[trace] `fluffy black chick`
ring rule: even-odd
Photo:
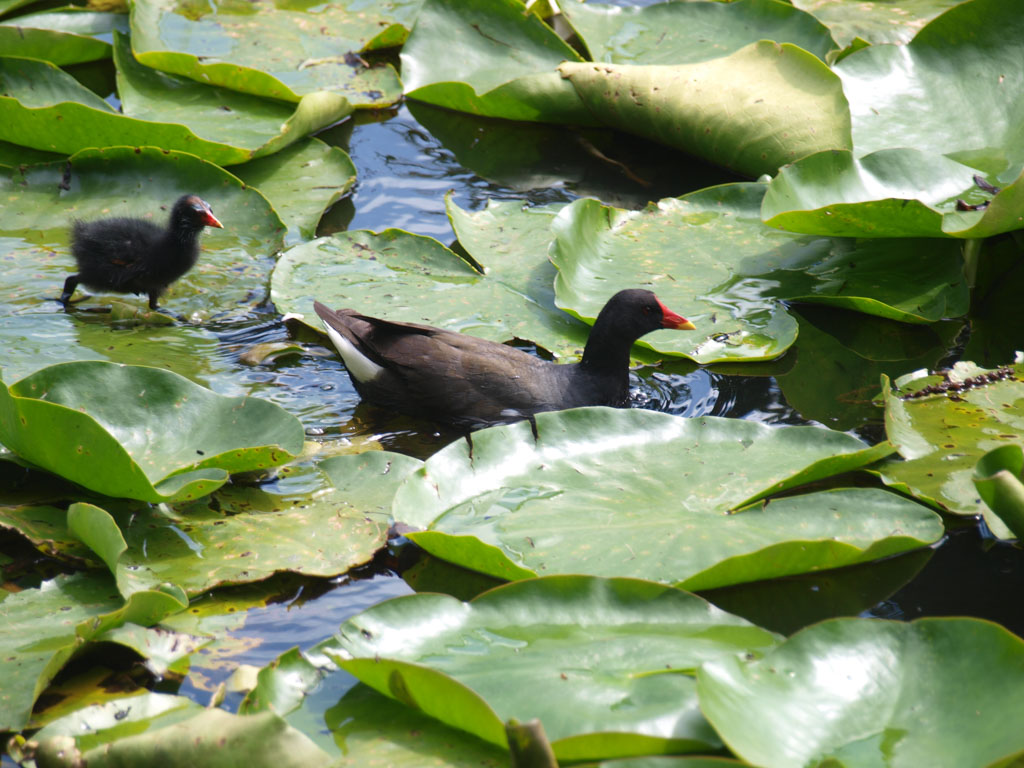
[[[196,195],[184,195],[174,203],[166,228],[142,219],[122,217],[103,219],[89,222],[75,221],[72,230],[72,254],[78,266],[78,272],[68,277],[59,300],[67,309],[72,295],[79,283],[94,290],[123,293],[148,294],[150,309],[158,309],[158,299],[168,286],[189,271],[196,263],[199,253],[198,236],[205,226],[223,228],[207,203]]]

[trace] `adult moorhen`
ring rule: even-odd
[[[122,293],[148,294],[150,309],[157,310],[157,300],[167,287],[193,267],[199,255],[198,236],[205,226],[223,228],[206,202],[196,195],[184,195],[177,200],[172,208],[167,227],[163,228],[143,219],[119,217],[87,222],[75,221],[72,230],[72,254],[78,266],[78,273],[67,278],[59,301],[67,308],[73,293],[80,283],[94,290],[106,290]]]
[[[665,307],[650,290],[632,289],[616,293],[601,310],[592,328],[580,363],[563,365],[547,362],[513,347],[425,325],[389,321],[362,315],[351,309],[332,310],[317,301],[313,305],[348,370],[358,394],[365,399],[396,411],[462,427],[472,428],[530,418],[538,412],[592,405],[626,406],[628,399],[628,368],[631,345],[642,335],[660,328],[694,330],[694,324]]]

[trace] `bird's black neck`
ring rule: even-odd
[[[174,247],[180,249],[183,254],[191,255],[192,248],[196,247],[197,242],[204,225],[197,223],[187,210],[180,210],[176,207],[171,214],[164,240]]]
[[[624,376],[629,367],[630,353],[633,344],[638,336],[633,334],[628,330],[616,325],[614,318],[608,312],[602,312],[596,320],[588,339],[581,362],[582,367],[592,370],[622,372]]]

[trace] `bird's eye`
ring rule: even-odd
[[[644,314],[651,314],[653,310],[652,306],[648,305],[644,305],[643,310]]]

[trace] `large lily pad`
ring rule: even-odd
[[[222,165],[244,162],[253,156],[256,149],[225,142],[231,138],[218,131],[216,140],[201,138],[188,127],[177,122],[156,122],[130,117],[116,111],[102,99],[69,75],[48,62],[0,56],[0,126],[0,139],[40,150],[70,154],[91,147],[158,146],[168,150],[186,151]],[[331,115],[344,113],[336,99],[328,96],[316,96],[300,106],[293,121],[274,127],[282,133],[297,138],[316,127],[323,126]],[[263,134],[262,143],[268,143],[273,134]],[[263,114],[273,113],[274,107],[260,110]]]
[[[109,58],[111,54],[111,45],[103,38],[115,30],[127,31],[127,18],[125,14],[81,9],[73,6],[65,9],[24,15],[0,21],[0,48],[4,55],[47,60],[58,66]]]
[[[406,475],[420,466],[420,461],[396,454],[373,451],[334,459],[328,465],[331,485],[325,484],[313,493],[272,493],[253,487],[226,486],[211,497],[167,510],[131,509],[117,514],[128,547],[115,564],[119,588],[126,594],[171,581],[193,595],[220,585],[256,581],[284,570],[316,576],[336,576],[368,561],[386,543],[387,519],[393,493]]]
[[[664,143],[751,177],[775,173],[780,166],[825,149],[851,148],[849,111],[840,81],[817,57],[796,46],[762,41],[747,46],[727,56],[697,63],[668,66],[566,62],[558,67],[562,75],[570,80],[595,118],[607,125]]]
[[[1024,708],[1024,642],[1000,626],[973,619],[923,619],[910,623],[857,619],[836,619],[803,630],[761,658],[730,657],[707,662],[698,673],[698,691],[702,709],[734,752],[752,764],[788,768],[832,764],[854,768],[938,766],[977,768],[1016,763],[1024,751],[1024,732],[1004,714]]]
[[[363,685],[355,685],[325,714],[323,720],[345,751],[334,768],[359,768],[375,765],[397,768],[504,768],[508,765],[508,751],[483,741],[463,731],[449,727],[415,709],[406,706]]]
[[[960,4],[963,0],[852,0],[793,0],[793,5],[811,14],[829,28],[837,43],[845,48],[858,39],[872,44],[885,43],[908,43],[925,23],[953,6]]]
[[[701,589],[862,562],[933,542],[943,534],[938,517],[922,506],[878,490],[852,489],[779,498],[730,515],[730,510],[800,485],[865,466],[892,451],[885,444],[869,449],[850,435],[811,427],[772,428],[752,422],[710,417],[687,419],[649,411],[588,408],[537,415],[538,440],[527,423],[475,432],[471,446],[456,442],[433,456],[396,492],[393,509],[395,519],[427,530],[406,534],[427,551],[452,562],[501,578],[518,579],[544,573],[590,573],[603,576],[632,576],[670,582],[689,589]]]
[[[799,300],[838,306],[906,322],[925,322],[966,313],[969,295],[963,279],[960,250],[956,243],[938,244],[933,240],[849,240],[782,234],[759,221],[764,184],[732,184],[660,201],[641,211],[622,211],[591,200],[576,201],[561,212],[553,223],[552,259],[559,271],[555,284],[557,304],[581,318],[594,318],[616,286],[650,286],[669,307],[693,320],[698,330],[688,334],[660,332],[643,337],[638,344],[665,353],[683,355],[702,363],[735,360],[765,360],[780,356],[796,339],[796,323],[780,301]]]
[[[268,156],[230,169],[249,186],[256,188],[269,199],[288,228],[284,244],[291,245],[315,237],[317,226],[324,212],[351,189],[356,180],[356,169],[348,155],[342,150],[314,138],[309,138]]]
[[[98,361],[82,361],[48,367],[0,391],[0,441],[25,460],[102,494],[154,502],[203,496],[224,484],[231,473],[268,468],[286,462],[302,450],[303,430],[297,419],[273,404],[254,398],[220,396],[164,369],[119,365]]]
[[[858,159],[849,151],[820,152],[781,170],[769,186],[763,201],[762,216],[766,223],[788,230],[833,236],[893,237],[936,237],[981,238],[1024,227],[1024,173],[993,197],[978,188],[973,179],[979,171],[941,156],[929,155],[913,148],[881,150]],[[983,210],[958,211],[958,199],[972,205],[987,202]]]
[[[124,114],[130,117],[151,122],[184,125],[202,140],[238,150],[233,156],[226,154],[214,160],[222,165],[230,165],[271,154],[311,133],[334,123],[351,113],[352,107],[341,94],[320,91],[306,95],[295,106],[200,83],[180,77],[162,73],[141,64],[133,57],[127,36],[115,34],[114,60],[117,67],[118,91]]]
[[[973,483],[974,468],[980,458],[992,449],[1011,444],[1024,444],[1024,366],[1019,364],[1012,368],[1012,375],[961,391],[954,390],[907,399],[907,395],[944,382],[941,376],[914,377],[906,376],[896,380],[899,389],[893,392],[886,377],[882,378],[886,412],[886,433],[905,461],[886,463],[879,468],[879,474],[886,483],[950,512],[963,515],[983,515],[987,524],[998,537],[1010,538],[1014,536],[999,517],[983,503]],[[956,384],[990,372],[968,363],[958,363],[949,376],[949,381]]]
[[[560,5],[563,14],[585,44],[594,62],[673,65],[697,62],[728,55],[751,43],[766,40],[797,45],[823,60],[836,45],[825,26],[813,16],[778,0],[739,0],[729,3],[694,2],[686,3],[663,2],[643,7],[620,7],[591,3],[568,2]]]
[[[90,640],[126,623],[148,626],[185,607],[177,598],[163,592],[140,592],[124,603],[109,578],[82,574],[71,576],[60,576],[44,583],[37,589],[27,589],[7,597],[0,605],[0,653],[4,660],[4,685],[0,695],[0,730],[20,730],[28,721],[34,702],[49,682],[72,656]]]
[[[198,265],[170,288],[162,301],[166,308],[200,317],[261,301],[265,296],[265,282],[272,263],[270,256],[280,247],[285,228],[265,198],[222,169],[190,155],[153,148],[116,147],[102,150],[85,150],[71,157],[70,164],[56,163],[20,168],[0,180],[5,205],[0,210],[0,258],[10,287],[0,295],[0,308],[32,312],[53,312],[60,306],[45,299],[58,296],[64,280],[74,269],[68,246],[70,225],[75,218],[89,220],[111,216],[137,216],[164,223],[170,207],[179,195],[192,192],[207,200],[226,228],[203,232]],[[211,300],[198,302],[197,295]]]
[[[550,304],[550,289],[545,279],[552,271],[542,251],[522,252],[514,246],[536,240],[536,230],[517,230],[509,247],[488,254],[486,275],[434,239],[391,229],[378,234],[365,231],[339,233],[288,249],[280,258],[272,276],[272,299],[280,312],[298,312],[313,329],[322,329],[311,307],[314,299],[336,308],[351,307],[377,317],[435,325],[500,342],[529,339],[560,356],[579,355],[586,329]],[[544,227],[552,220],[552,210],[532,209],[537,226]],[[455,218],[468,225],[468,217],[454,213]]]
[[[525,13],[523,4],[517,0],[425,0],[414,28],[402,52],[403,77],[406,94],[412,98],[463,112],[510,119],[587,124],[594,122],[571,85],[561,79],[555,69],[563,61],[581,61],[578,54],[532,13]]]
[[[401,45],[422,0],[397,0],[369,5],[356,0],[318,5],[300,3],[285,5],[267,1],[242,4],[221,0],[200,6],[179,4],[176,0],[140,0],[131,6],[132,47],[139,62],[154,68],[245,93],[287,101],[298,101],[301,96],[324,90],[340,94],[356,107],[384,107],[396,102],[402,91],[395,70],[388,64],[370,67],[358,54],[362,51]]]
[[[504,720],[540,718],[559,761],[709,749],[717,745],[717,738],[701,717],[693,691],[693,670],[705,660],[773,647],[776,637],[689,594],[649,582],[566,576],[520,582],[491,590],[467,604],[445,595],[423,594],[397,598],[378,605],[347,621],[341,628],[339,665],[372,687],[438,719],[501,746],[506,745]]]
[[[1024,105],[1024,19],[1015,0],[971,0],[955,6],[925,26],[908,45],[875,45],[852,54],[835,65],[850,103],[853,125],[853,144],[859,156],[892,147],[912,147],[931,154],[942,154],[1008,182],[1019,176],[1024,159],[1024,146],[1020,132],[1020,115]]]

